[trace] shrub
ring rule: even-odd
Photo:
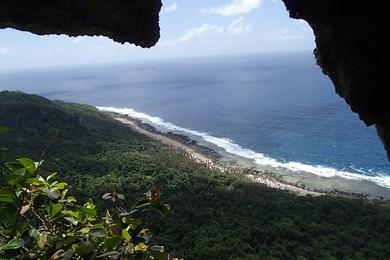
[[[106,211],[102,217],[98,216],[95,204],[90,200],[82,205],[78,204],[76,198],[68,194],[67,183],[55,180],[56,172],[46,177],[39,175],[39,169],[43,162],[35,162],[28,158],[21,158],[14,162],[8,162],[1,168],[0,193],[0,258],[13,259],[100,259],[170,259],[162,246],[153,245],[151,241],[151,231],[145,226],[145,222],[140,216],[146,216],[145,212],[156,211],[163,215],[167,213],[169,206],[161,201],[159,188],[155,188],[145,194],[134,202],[128,210],[120,205],[125,197],[115,191],[103,195],[103,199],[112,203],[112,208]],[[1,127],[0,131],[7,131],[6,127]]]

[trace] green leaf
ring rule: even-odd
[[[24,244],[24,240],[19,238],[15,238],[11,240],[7,243],[5,244],[0,244],[0,251],[4,251],[17,249],[23,246]]]
[[[76,198],[72,196],[69,196],[61,200],[64,202],[73,203],[73,202],[77,202]]]
[[[79,230],[77,231],[82,234],[86,234],[89,233],[89,232],[91,228],[89,227],[84,227]]]
[[[62,207],[63,206],[59,203],[55,204],[52,204],[51,211],[51,215],[54,216],[59,212],[61,211]]]
[[[49,215],[49,216],[53,217],[62,210],[62,205],[59,203],[55,203],[57,204],[50,203],[46,209]]]
[[[12,186],[16,184],[16,182],[17,184],[20,178],[21,177],[14,174],[13,174],[9,176],[7,176],[5,177],[7,184],[12,185]]]
[[[77,225],[78,224],[78,220],[73,217],[67,217],[63,218],[70,222],[74,225]]]
[[[121,242],[122,241],[121,238],[117,237],[109,237],[104,240],[103,248],[107,250],[114,250]]]
[[[35,168],[35,169],[39,169],[37,168],[40,167],[43,163],[45,161],[42,160],[38,162],[34,162]]]
[[[34,174],[36,170],[36,165],[34,161],[28,158],[21,158],[16,160],[21,163],[24,167],[25,168],[27,169],[29,173]]]
[[[21,163],[17,162],[9,162],[4,164],[6,165],[6,166],[9,170],[14,172],[20,169],[23,169],[24,167]]]
[[[76,252],[81,255],[85,255],[91,253],[95,248],[94,244],[90,241],[83,241],[79,243],[74,247],[76,248]]]
[[[42,179],[40,176],[37,176],[33,178],[28,178],[25,182],[26,184],[35,185],[47,185],[47,183],[43,180]]]
[[[60,182],[62,183],[55,183],[57,184],[53,185],[53,188],[55,188],[59,190],[61,190],[68,186],[68,184],[64,182]]]
[[[49,196],[50,198],[54,199],[58,199],[61,194],[60,191],[56,190],[58,189],[53,188],[49,189],[50,188],[47,188],[43,189],[43,192]]]
[[[6,188],[1,188],[0,191],[0,202],[15,202],[16,197],[14,193],[8,188],[4,187]]]
[[[96,214],[96,210],[92,208],[82,207],[84,206],[80,206],[78,207],[77,207],[79,211],[87,217],[95,218],[97,213]]]
[[[39,236],[37,243],[39,248],[42,249],[43,249],[47,241],[47,233],[41,233]]]
[[[128,243],[131,239],[131,236],[127,230],[126,229],[122,229],[122,236]]]
[[[48,181],[52,178],[56,176],[56,175],[59,173],[55,172],[51,174],[47,177],[46,181],[47,180]]]
[[[93,226],[89,233],[91,236],[98,237],[102,238],[106,236],[107,233],[102,224],[98,224]]]
[[[33,228],[31,230],[30,228],[29,234],[32,238],[37,239],[39,238],[39,233],[37,229]]]
[[[86,204],[85,202],[83,206],[90,209],[95,209],[96,207],[92,201],[93,200],[90,200],[86,202]]]

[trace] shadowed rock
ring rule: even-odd
[[[386,34],[388,30],[386,21],[387,13],[386,1],[379,1],[374,4],[361,1],[341,0],[283,0],[292,18],[303,19],[309,23],[315,33],[316,43],[315,55],[318,65],[322,68],[324,73],[330,77],[334,84],[337,93],[344,98],[354,112],[358,113],[361,119],[368,125],[376,125],[377,131],[387,150],[390,160],[390,101],[387,92],[389,79],[388,64],[390,43]]]
[[[70,36],[77,36],[86,35],[90,36],[97,35],[107,36],[115,41],[122,43],[128,42],[143,47],[150,47],[154,46],[160,37],[159,30],[159,13],[162,4],[160,0],[35,0],[31,1],[21,0],[0,0],[0,28],[13,28],[24,31],[29,31],[33,33],[41,35],[46,34],[66,34]]]

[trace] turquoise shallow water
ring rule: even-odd
[[[383,148],[373,128],[367,128],[340,98],[334,93],[334,89],[329,79],[322,74],[311,53],[297,53],[293,54],[265,55],[146,62],[142,63],[60,68],[5,72],[0,73],[0,89],[19,90],[42,95],[54,99],[86,103],[104,107],[127,108],[123,113],[132,114],[167,131],[175,130],[212,144],[225,152],[241,156],[253,160],[256,164],[277,167],[284,167],[296,171],[305,171],[324,176],[341,176],[345,178],[361,178],[371,180],[383,186],[390,187],[390,167]]]

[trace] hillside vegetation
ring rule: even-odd
[[[48,100],[38,96],[12,92],[0,92],[0,124],[9,127],[11,131],[0,135],[0,144],[8,149],[5,154],[6,161],[28,156],[38,161],[45,150],[42,172],[58,171],[58,177],[69,183],[71,191],[75,194],[79,201],[84,202],[91,198],[98,203],[97,210],[101,212],[109,206],[101,202],[101,196],[114,187],[124,194],[129,202],[138,197],[155,185],[161,187],[163,200],[170,204],[171,210],[166,218],[153,217],[148,224],[155,233],[153,238],[175,256],[187,259],[386,259],[390,254],[390,204],[325,196],[319,198],[301,197],[246,181],[239,176],[210,169],[206,166],[194,162],[183,152],[175,150],[143,136],[120,124],[91,106]]]

